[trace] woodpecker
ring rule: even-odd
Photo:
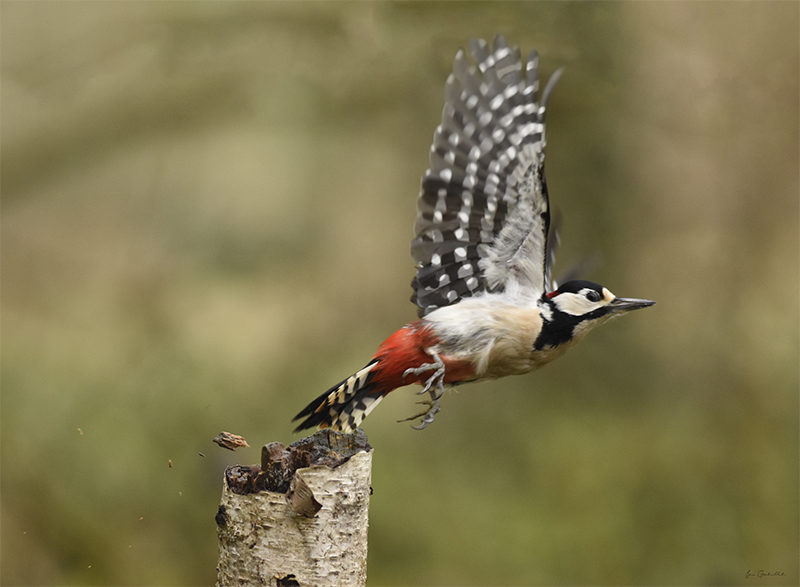
[[[531,372],[554,360],[583,339],[590,330],[621,314],[656,304],[649,300],[617,297],[604,287],[589,281],[571,280],[558,287],[550,278],[557,236],[550,226],[550,207],[544,171],[545,105],[562,70],[553,73],[538,100],[538,52],[532,50],[523,64],[518,46],[509,46],[502,36],[495,37],[493,48],[481,38],[468,43],[475,65],[471,64],[462,48],[456,54],[452,73],[448,76],[441,124],[436,128],[430,153],[430,167],[422,178],[411,250],[417,268],[411,300],[418,306],[419,320],[405,325],[385,340],[365,367],[320,395],[293,419],[302,419],[295,432],[317,426],[352,433],[387,394],[402,386],[419,383],[430,398],[427,410],[406,420],[421,419],[417,429],[426,428],[440,408],[439,401],[447,386]]]

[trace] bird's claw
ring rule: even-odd
[[[422,395],[428,393],[434,402],[441,398],[444,393],[444,374],[439,375],[438,372],[430,377],[427,381],[423,389],[417,392],[418,395]],[[433,387],[434,383],[437,384],[435,388]]]
[[[425,385],[421,391],[417,392],[420,396],[428,392],[434,401],[438,400],[444,392],[445,364],[436,352],[429,351],[435,362],[422,364],[419,367],[407,369],[403,375],[403,379],[410,374],[418,376],[430,371],[435,371],[426,381]],[[439,390],[438,394],[431,389],[435,383]]]
[[[413,374],[418,376],[431,371],[435,371],[426,381],[422,390],[417,393],[420,395],[428,393],[432,399],[416,403],[428,405],[428,409],[418,414],[400,421],[416,420],[418,418],[422,418],[422,423],[418,426],[412,426],[413,429],[421,430],[434,420],[435,415],[440,409],[438,400],[442,397],[444,390],[445,364],[437,353],[433,351],[429,351],[434,360],[432,363],[426,363],[414,368],[409,368],[404,372],[403,377]]]
[[[398,421],[399,422],[412,421],[422,417],[421,425],[411,427],[417,430],[422,430],[430,423],[434,421],[435,415],[440,409],[438,400],[426,400],[415,403],[419,404],[428,405],[428,409],[420,413]]]

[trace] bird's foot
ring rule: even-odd
[[[410,368],[405,371],[403,375],[404,378],[410,374],[418,376],[431,371],[435,372],[426,380],[424,388],[417,393],[421,395],[429,392],[433,401],[437,401],[442,395],[444,390],[445,365],[440,356],[434,351],[429,351],[435,362],[423,364],[415,368]],[[434,389],[434,384],[438,389],[438,395]]]
[[[420,413],[398,421],[399,422],[412,421],[422,417],[420,425],[411,427],[417,430],[422,430],[430,423],[434,421],[435,415],[441,409],[437,398],[434,400],[424,400],[416,403],[429,406],[427,410],[425,410]]]
[[[440,410],[439,400],[442,396],[444,392],[445,364],[438,354],[434,351],[427,351],[435,360],[431,363],[426,363],[414,368],[407,369],[404,373],[403,378],[411,374],[418,376],[433,371],[433,373],[425,382],[423,389],[417,393],[422,394],[428,393],[432,399],[416,403],[428,405],[428,409],[418,414],[400,421],[409,421],[422,418],[421,425],[411,427],[418,430],[424,429],[430,423],[434,421],[435,414]]]

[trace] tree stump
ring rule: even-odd
[[[285,448],[280,442],[263,446],[261,465],[229,467],[225,472],[221,502],[216,516],[219,550],[217,586],[221,587],[251,585],[319,587],[364,586],[366,582],[367,535],[371,472],[372,450],[362,429],[350,434],[322,430]]]

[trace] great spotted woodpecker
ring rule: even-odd
[[[418,430],[434,420],[445,386],[526,373],[551,362],[584,338],[589,331],[615,316],[656,303],[648,300],[619,298],[600,285],[587,281],[570,281],[556,288],[550,278],[556,235],[551,234],[549,202],[544,172],[545,105],[561,70],[553,74],[538,101],[538,54],[533,50],[523,65],[518,47],[509,47],[503,36],[497,36],[492,50],[483,39],[470,41],[470,51],[478,67],[471,66],[462,49],[456,53],[453,71],[446,82],[446,99],[441,122],[434,133],[429,170],[423,175],[411,252],[417,266],[412,298],[421,319],[406,325],[386,339],[365,367],[320,395],[294,418],[304,418],[295,431],[319,426],[347,432],[355,430],[384,397],[396,388],[415,383],[423,385],[420,394],[430,393],[429,409],[411,419],[422,418]]]

